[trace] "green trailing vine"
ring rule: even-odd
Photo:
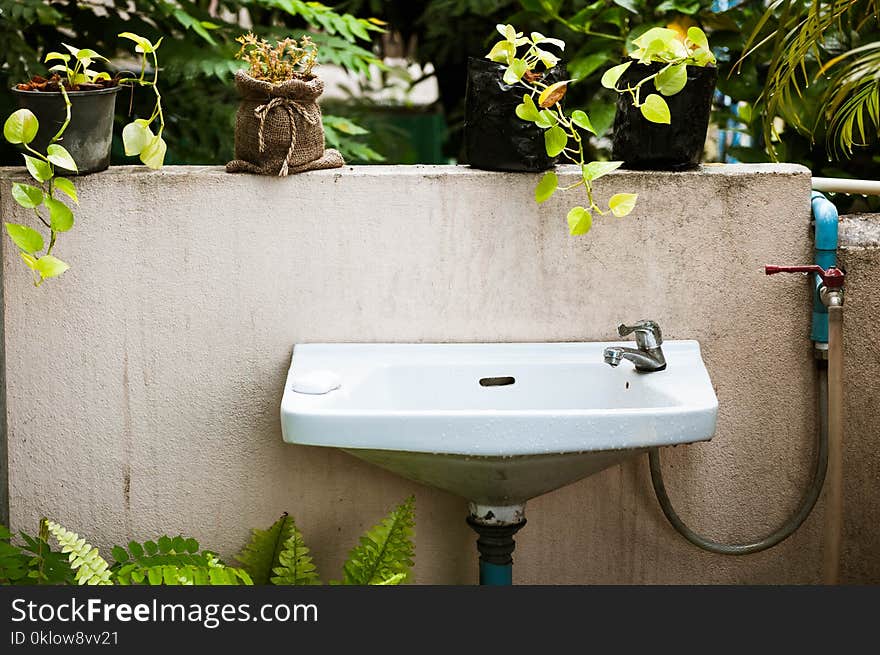
[[[343,580],[332,584],[359,585],[396,585],[406,581],[413,565],[414,546],[412,541],[415,517],[414,497],[410,497],[361,537],[358,545],[351,550],[343,568]],[[285,513],[266,530],[254,529],[250,540],[236,558],[257,584],[290,585],[308,585],[321,584],[309,551],[292,517]]]
[[[33,210],[35,216],[42,225],[49,230],[49,241],[47,245],[41,233],[27,225],[5,222],[4,225],[8,235],[19,250],[20,257],[33,274],[34,285],[39,286],[47,279],[59,276],[69,269],[69,265],[53,254],[58,234],[70,230],[75,222],[72,210],[56,196],[56,190],[69,197],[74,203],[78,203],[76,188],[72,180],[56,175],[56,167],[76,172],[76,164],[68,151],[59,143],[70,122],[71,104],[63,85],[59,87],[65,103],[66,117],[58,132],[53,136],[43,154],[30,146],[39,129],[39,121],[29,109],[18,109],[5,120],[3,132],[4,137],[9,143],[21,146],[25,151],[23,155],[27,171],[37,185],[15,182],[12,186],[12,198],[23,208]]]
[[[125,126],[122,133],[125,152],[126,156],[139,156],[140,160],[149,168],[158,169],[162,167],[168,146],[162,136],[165,126],[161,94],[158,87],[159,65],[157,51],[164,37],[152,42],[146,38],[130,32],[122,32],[118,36],[135,42],[135,52],[140,55],[140,73],[138,77],[121,78],[120,84],[133,83],[143,87],[151,88],[155,96],[154,109],[149,119],[136,119]],[[152,61],[152,78],[147,78],[148,55]],[[155,134],[151,128],[151,124],[158,121],[158,129]]]
[[[618,217],[626,216],[635,208],[637,193],[615,193],[609,200],[608,209],[603,209],[595,200],[592,183],[620,167],[623,162],[586,161],[584,141],[590,137],[583,133],[596,134],[589,117],[582,109],[566,114],[561,103],[569,84],[576,80],[569,80],[546,84],[542,81],[545,72],[559,63],[559,57],[547,50],[547,46],[554,46],[564,51],[565,43],[534,31],[528,37],[511,25],[497,25],[497,31],[505,38],[493,45],[486,58],[504,66],[503,81],[508,85],[522,87],[525,91],[522,103],[516,107],[516,114],[520,119],[531,122],[544,131],[545,150],[549,157],[562,156],[579,167],[581,175],[578,181],[560,189],[566,191],[582,187],[586,196],[586,203],[569,209],[567,220],[571,236],[585,234],[591,229],[594,214],[603,215],[610,213]],[[535,200],[539,203],[547,202],[559,188],[559,179],[555,171],[548,171],[535,188]]]

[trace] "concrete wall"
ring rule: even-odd
[[[617,172],[596,185],[600,199],[618,191],[639,191],[639,206],[629,218],[599,218],[587,237],[569,238],[564,217],[575,196],[536,206],[531,197],[537,176],[496,174],[452,167],[363,167],[310,173],[285,179],[227,175],[218,168],[115,169],[79,180],[81,202],[75,229],[60,239],[57,254],[73,266],[63,277],[35,290],[7,238],[2,241],[10,511],[14,528],[33,528],[41,515],[53,516],[100,544],[185,532],[227,555],[241,547],[251,526],[265,526],[285,509],[295,515],[326,578],[334,577],[358,534],[409,493],[416,493],[418,508],[416,581],[423,583],[472,583],[476,578],[475,537],[465,524],[465,501],[403,480],[334,450],[282,444],[277,409],[293,343],[311,341],[475,341],[610,340],[618,321],[650,317],[659,321],[667,338],[698,338],[720,402],[717,438],[708,443],[663,452],[671,495],[692,525],[719,539],[748,539],[776,526],[798,503],[812,462],[815,419],[807,282],[796,276],[762,276],[764,262],[809,262],[809,172],[797,166],[709,166],[684,174]],[[519,533],[514,580],[523,583],[804,583],[820,580],[822,504],[795,536],[769,552],[740,559],[709,555],[686,544],[664,521],[651,491],[645,460],[639,458],[529,503],[527,528]],[[847,298],[848,403],[846,548],[843,579],[849,582],[880,582],[877,398],[876,284],[879,251],[854,247],[845,254],[852,276]],[[28,220],[1,182],[0,210],[5,220]]]

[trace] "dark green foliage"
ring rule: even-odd
[[[16,545],[12,540],[13,536],[6,526],[0,525],[0,585],[54,585],[74,583],[74,571],[70,568],[67,555],[53,550],[48,543],[48,534],[43,530],[35,537],[22,532],[19,534],[23,545]]]

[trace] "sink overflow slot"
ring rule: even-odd
[[[484,387],[505,386],[511,385],[515,383],[515,377],[503,376],[501,377],[488,377],[479,379],[479,384]]]

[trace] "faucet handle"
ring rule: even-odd
[[[662,344],[662,333],[659,324],[652,320],[641,320],[631,325],[627,325],[622,323],[618,325],[618,334],[622,337],[630,334],[635,333],[635,339],[639,348],[644,350],[648,349],[657,348]]]

